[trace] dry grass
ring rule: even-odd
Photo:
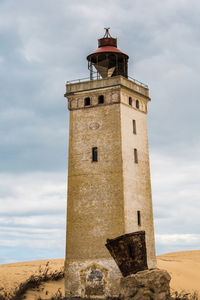
[[[49,267],[49,263],[48,261],[43,269],[40,265],[38,274],[34,275],[31,275],[27,280],[16,287],[14,291],[8,292],[4,291],[0,291],[0,300],[19,300],[23,299],[23,294],[29,289],[35,288],[40,286],[43,282],[49,281],[53,281],[58,280],[64,277],[64,273],[63,269],[59,270],[51,271]],[[58,291],[57,294],[57,298],[54,298],[57,299],[61,299],[63,298],[58,298],[60,296]]]
[[[32,275],[24,282],[20,284],[16,287],[14,291],[8,292],[1,290],[0,291],[0,300],[20,300],[25,299],[24,295],[26,291],[34,288],[38,288],[42,283],[49,281],[53,281],[58,280],[64,277],[64,271],[63,269],[51,271],[49,267],[49,262],[48,261],[43,269],[40,265],[39,269],[38,274],[34,275]],[[198,295],[198,292],[188,293],[184,291],[180,292],[172,292],[171,296],[171,300],[196,300],[200,299]],[[59,288],[58,290],[53,297],[52,295],[52,297],[48,300],[64,300],[67,298],[63,297],[62,293]],[[39,296],[37,300],[46,300],[44,299],[40,297]],[[112,298],[110,298],[106,300],[110,300]]]
[[[63,298],[62,292],[61,292],[59,288],[58,290],[55,294],[55,295],[50,298],[49,300],[64,300],[67,298]],[[40,297],[36,300],[43,300],[45,300]]]
[[[0,293],[0,300],[20,300],[24,299],[23,294],[29,289],[38,287],[44,282],[51,280],[58,280],[62,278],[63,278],[63,271],[59,271],[49,272],[48,266],[47,264],[44,273],[40,268],[40,275],[32,275],[26,282],[22,283],[19,287],[15,289],[14,293],[7,293],[5,292],[2,296]],[[171,295],[171,300],[196,300],[200,299],[198,295],[198,292],[188,293],[184,291],[180,292],[173,292]],[[63,297],[62,293],[59,288],[58,290],[53,297],[52,295],[52,297],[48,300],[64,300],[67,298]],[[38,297],[38,299],[36,300],[45,300],[44,298]]]
[[[173,292],[171,296],[170,300],[197,300],[199,299],[198,294],[198,292],[188,293],[184,291],[180,292]],[[56,294],[50,299],[48,300],[64,300],[67,298],[63,298],[62,293],[58,290]],[[46,300],[44,299],[43,299],[39,297],[37,300]],[[112,298],[107,298],[107,300],[112,300]],[[114,298],[119,300],[121,298]]]
[[[188,293],[184,291],[178,292],[176,291],[172,293],[172,300],[198,300],[199,298],[198,292]]]
[[[198,294],[198,292],[188,293],[187,293],[184,291],[180,292],[173,292],[171,296],[171,300],[197,300],[199,299]],[[58,290],[56,294],[50,299],[48,300],[64,300],[67,298],[63,298],[62,293]],[[46,299],[39,298],[36,300],[44,300]],[[111,300],[113,298],[107,298],[107,300]],[[119,298],[114,298],[117,299],[121,299]]]
[[[197,300],[199,299],[198,294],[198,292],[188,293],[187,293],[184,291],[180,292],[173,292],[171,296],[171,299],[169,300]],[[63,298],[61,291],[60,294],[58,289],[58,292],[50,299],[48,300],[64,300],[67,298]],[[44,300],[46,299],[39,298],[36,300]],[[107,300],[111,300],[113,298],[107,298]]]

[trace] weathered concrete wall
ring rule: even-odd
[[[67,230],[67,258],[80,258],[84,259],[93,258],[102,258],[109,257],[109,253],[104,246],[107,238],[111,238],[123,233],[124,229],[123,189],[122,178],[121,144],[120,131],[120,114],[119,105],[105,106],[72,111],[70,118],[70,132],[68,189]],[[92,162],[92,147],[98,147],[98,162]]]
[[[120,108],[121,116],[122,155],[123,167],[124,201],[125,223],[125,233],[130,233],[135,231],[144,230],[146,233],[147,259],[149,268],[156,267],[154,231],[153,221],[152,202],[150,175],[148,141],[145,109],[147,106],[147,100],[141,96],[139,97],[133,92],[122,90],[121,93],[121,102],[123,103]],[[134,158],[134,149],[137,149],[138,157],[138,163],[135,163]],[[141,225],[138,225],[137,215],[137,211],[140,211],[141,217]],[[131,95],[133,102],[133,106],[131,109],[128,103],[128,99]],[[136,109],[134,104],[136,99],[139,100],[140,109]],[[133,133],[133,120],[135,120],[136,128],[136,134]]]
[[[71,293],[75,296],[88,295],[88,289],[84,290],[81,286],[80,273],[82,269],[93,263],[97,263],[109,271],[107,278],[105,279],[104,294],[117,294],[116,284],[119,286],[120,273],[105,246],[106,239],[114,237],[124,232],[123,186],[122,177],[121,145],[120,124],[120,113],[119,104],[115,105],[106,105],[80,110],[73,110],[70,114],[70,129],[68,179],[68,197],[67,220],[66,268],[66,287],[67,297]],[[98,162],[92,162],[92,147],[98,147]],[[100,286],[98,290],[92,292],[96,294],[101,297]],[[97,96],[94,92],[93,100],[94,102]],[[109,102],[113,97],[107,97]],[[82,99],[87,96],[82,94]]]
[[[71,85],[67,86],[67,94],[70,112],[69,147],[68,182],[67,234],[65,270],[66,286],[66,296],[87,296],[96,297],[119,296],[119,282],[121,275],[116,265],[105,246],[106,238],[114,238],[125,233],[145,229],[147,237],[147,244],[148,262],[150,267],[155,265],[153,225],[150,180],[146,123],[146,116],[148,96],[148,90],[122,77],[118,77]],[[98,162],[92,162],[92,147],[98,147]],[[141,209],[142,225],[138,229],[136,214]],[[133,149],[138,148],[138,164],[134,164]],[[136,119],[137,134],[133,136],[132,119]],[[89,107],[84,107],[84,101],[85,97],[90,97],[91,103]],[[104,95],[105,104],[98,104],[98,95]],[[135,110],[136,100],[140,100],[140,108]],[[132,106],[128,105],[128,97],[132,97]]]
[[[66,95],[67,97],[73,93],[75,93],[83,91],[92,91],[94,88],[95,90],[107,87],[120,86],[126,86],[128,89],[133,90],[137,93],[143,95],[147,97],[149,96],[149,91],[147,87],[143,86],[140,84],[138,84],[132,80],[130,80],[124,77],[119,75],[120,76],[116,76],[99,80],[93,80],[75,83],[67,84],[66,89]]]
[[[99,259],[77,259],[72,260],[68,258],[65,263],[65,287],[66,297],[83,297],[81,298],[89,297],[96,298],[116,297],[120,294],[120,284],[121,274],[116,264],[112,258],[107,259],[103,258]]]

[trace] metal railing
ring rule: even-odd
[[[138,84],[146,88],[148,88],[148,85],[141,82],[129,76],[128,75],[128,79],[129,79],[137,84]]]
[[[86,77],[84,78],[76,79],[74,80],[66,81],[66,84],[79,83],[84,81],[88,81],[92,79],[89,78],[91,77]],[[145,88],[148,88],[148,85],[145,84],[129,76],[128,75],[128,79],[141,86]],[[103,79],[97,75],[91,80],[99,80]]]
[[[67,81],[66,80],[66,84],[77,83],[84,81],[86,81],[90,80],[90,77],[87,77],[83,78],[73,80]]]

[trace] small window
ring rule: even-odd
[[[132,99],[133,98],[129,97],[129,105],[132,106]]]
[[[134,120],[132,120],[133,128],[133,133],[136,134],[136,121]]]
[[[137,211],[137,218],[138,226],[141,226],[141,212],[139,211]]]
[[[89,106],[90,104],[90,98],[88,96],[86,99],[85,97],[84,104],[85,106]]]
[[[101,94],[98,98],[98,104],[103,104],[104,102],[104,96],[102,95]]]
[[[97,162],[98,160],[98,148],[97,147],[93,147],[92,150],[92,160],[93,162]]]
[[[135,259],[135,248],[133,243],[131,244],[126,245],[128,246],[127,249],[128,247],[129,256],[133,259]]]
[[[139,109],[139,100],[136,100],[136,108]]]
[[[137,163],[138,163],[138,156],[137,149],[134,149],[134,162]]]

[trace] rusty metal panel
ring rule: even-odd
[[[124,277],[138,272],[144,270],[148,269],[147,262],[146,246],[145,239],[145,231],[138,231],[133,233],[123,235],[118,237],[114,239],[107,239],[106,246],[112,256],[117,264],[121,272]]]

